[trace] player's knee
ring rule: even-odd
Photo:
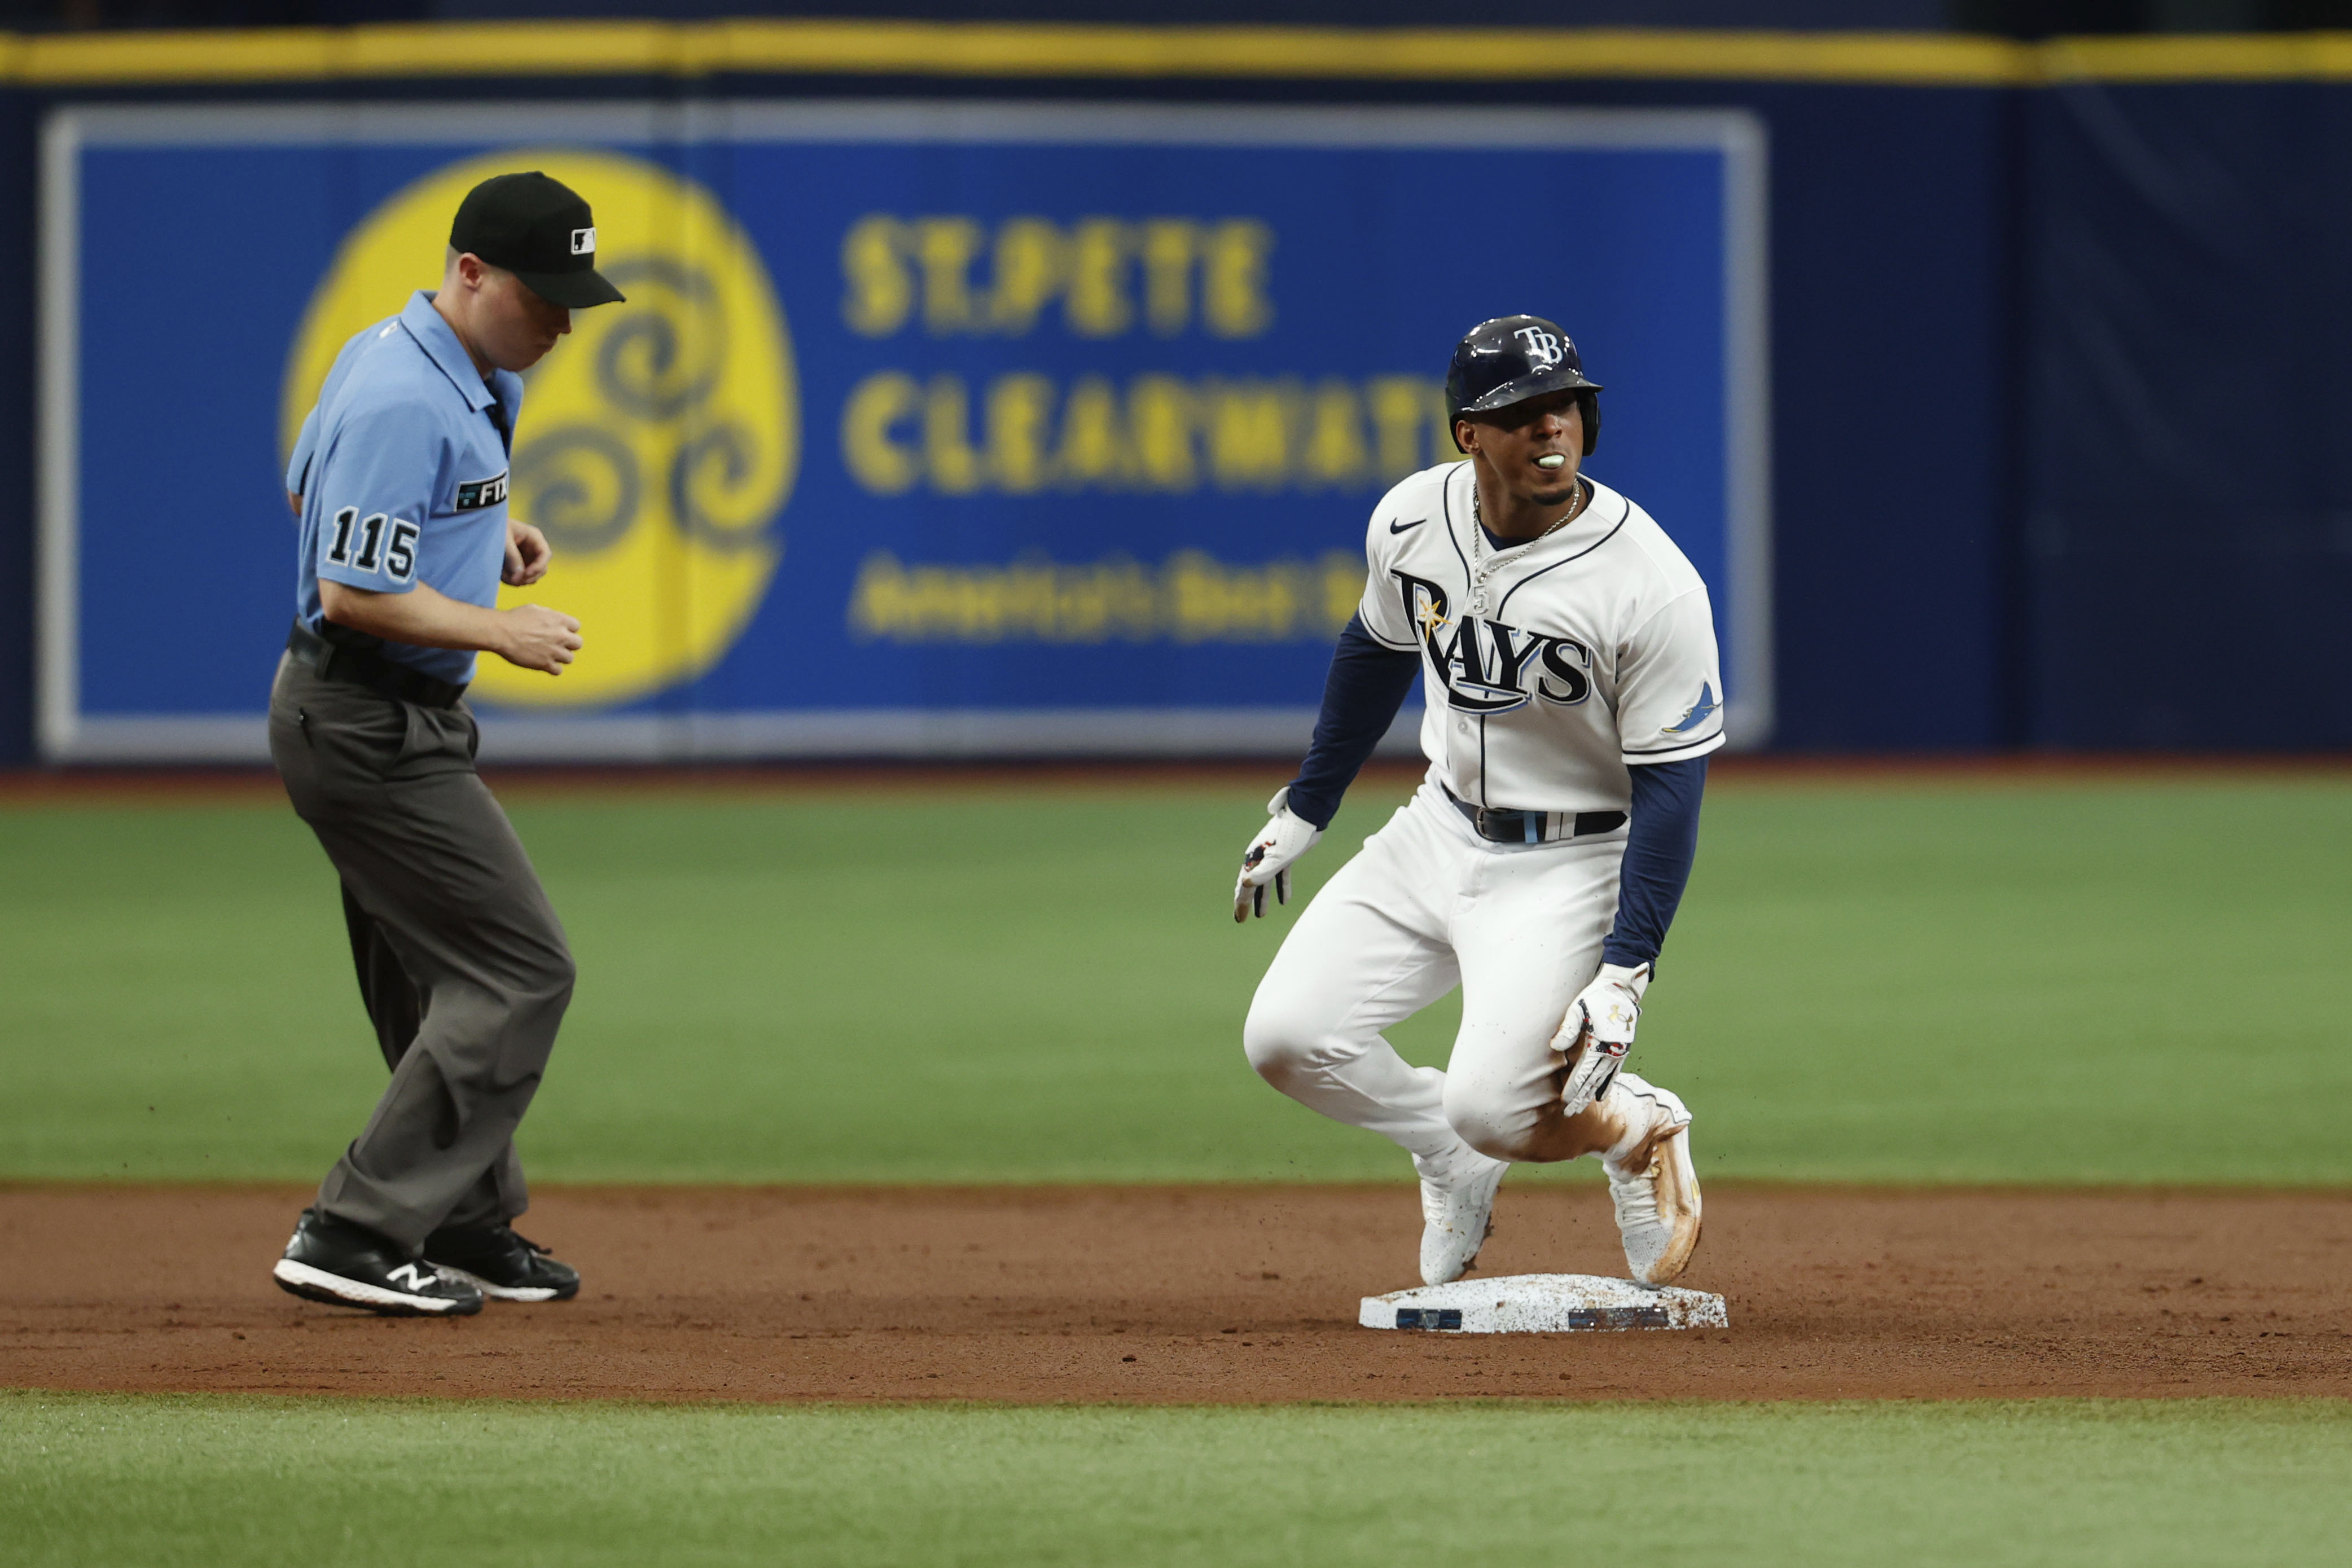
[[[1262,989],[1253,1003],[1244,1027],[1244,1051],[1254,1071],[1278,1087],[1305,1069],[1315,1054],[1324,1031],[1312,1009],[1300,1006],[1291,998],[1270,997]]]

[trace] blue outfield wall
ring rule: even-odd
[[[1770,125],[1774,153],[1772,319],[1778,725],[1771,744],[1789,750],[1982,749],[2021,741],[2007,652],[2009,549],[2003,532],[2012,414],[2000,392],[2011,362],[2010,96],[1990,90],[1789,87],[1753,89],[1751,101]]]
[[[2031,99],[2025,193],[2027,277],[2023,534],[2027,733],[2067,745],[2108,747],[2338,747],[2352,744],[2352,694],[2340,675],[2352,622],[2352,91],[2341,86],[2280,84],[2053,89]]]
[[[735,79],[696,89],[761,99],[888,96],[1249,101],[1611,105],[1748,109],[1764,123],[1769,148],[1769,357],[1777,749],[1851,751],[1990,748],[2010,746],[2311,748],[2352,744],[2352,706],[2326,677],[2352,591],[2352,501],[2336,448],[2346,318],[2347,89],[2316,85],[2016,88],[1624,80],[1493,85]],[[11,239],[0,249],[0,758],[31,757],[31,246]],[[35,143],[41,112],[74,95],[0,92],[0,235],[33,235]],[[382,99],[677,96],[677,82],[594,80],[336,86]],[[1482,195],[1473,169],[1446,193],[1440,217],[1466,249],[1510,243],[1515,191]],[[317,86],[174,92],[173,100],[317,99]]]

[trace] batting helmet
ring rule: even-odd
[[[1482,321],[1463,337],[1454,350],[1447,377],[1446,397],[1450,433],[1465,415],[1492,412],[1543,394],[1566,390],[1577,392],[1583,421],[1583,455],[1594,452],[1600,423],[1597,394],[1602,387],[1585,378],[1575,345],[1556,323],[1534,316],[1516,315]]]

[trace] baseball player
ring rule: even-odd
[[[573,987],[573,967],[563,933],[516,834],[472,766],[479,732],[462,697],[479,650],[557,675],[583,644],[577,620],[537,604],[497,611],[498,585],[537,582],[550,561],[545,538],[507,513],[509,454],[528,371],[571,329],[570,310],[623,299],[595,268],[595,230],[588,204],[556,180],[536,172],[499,175],[473,188],[457,212],[442,286],[352,338],[338,356],[295,445],[286,484],[300,521],[296,620],[271,692],[270,750],[293,803],[335,865],[360,990],[393,1077],[371,1120],[326,1177],[272,1273],[290,1293],[399,1316],[478,1313],[485,1297],[541,1301],[574,1296],[580,1277],[510,1228],[529,1200],[511,1137],[535,1092]]]
[[[1340,636],[1307,758],[1244,853],[1234,906],[1236,922],[1286,898],[1289,867],[1317,842],[1418,674],[1427,699],[1420,739],[1431,765],[1421,788],[1306,908],[1257,989],[1244,1031],[1249,1061],[1273,1085],[1326,1115],[1382,1134],[1410,1151],[1422,1183],[1422,1277],[1432,1285],[1457,1279],[1475,1262],[1508,1162],[1601,1157],[1633,1279],[1654,1286],[1682,1274],[1699,1239],[1701,1209],[1683,1102],[1622,1068],[1663,940],[1693,863],[1706,760],[1724,741],[1717,647],[1703,580],[1657,524],[1633,502],[1579,472],[1599,436],[1599,392],[1564,331],[1539,317],[1514,316],[1482,322],[1454,348],[1446,389],[1454,441],[1470,457],[1402,480],[1376,506],[1367,532],[1368,581],[1358,612]],[[1381,1033],[1460,985],[1463,1021],[1446,1070],[1408,1066]]]

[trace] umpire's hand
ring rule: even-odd
[[[545,576],[551,555],[551,549],[542,532],[535,527],[509,518],[501,580],[509,586],[530,586]]]
[[[519,667],[556,675],[571,662],[583,644],[577,618],[540,605],[530,604],[499,612],[504,640],[491,651]]]

